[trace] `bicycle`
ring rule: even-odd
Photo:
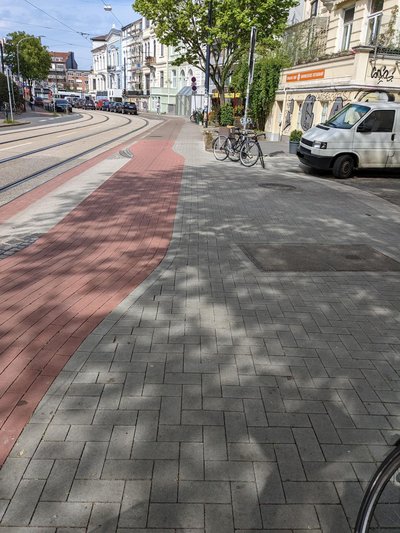
[[[230,138],[230,144],[228,152],[228,156],[230,160],[236,162],[240,160],[240,153],[243,147],[248,144],[249,140],[254,134],[253,132],[245,129],[243,131],[242,129],[235,127],[229,138]]]
[[[398,532],[400,529],[400,503],[399,499],[400,477],[400,441],[398,441],[395,448],[384,460],[372,478],[368,486],[361,504],[357,518],[354,533],[368,533],[385,531],[389,533],[389,531]]]
[[[262,168],[265,168],[264,156],[258,139],[263,136],[265,139],[266,137],[265,133],[260,134],[254,133],[254,138],[244,143],[241,148],[239,156],[242,164],[247,167],[251,167],[255,165],[260,158]]]
[[[225,135],[221,135],[219,134],[214,140],[212,145],[213,149],[214,157],[220,161],[224,161],[228,156],[230,149],[231,140]]]
[[[196,110],[194,110],[192,114],[190,116],[190,121],[194,123],[198,124],[202,121],[203,117],[203,113],[202,110],[198,109]]]

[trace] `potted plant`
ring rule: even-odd
[[[289,153],[294,154],[296,154],[298,149],[303,132],[300,130],[294,130],[290,133],[289,142]]]

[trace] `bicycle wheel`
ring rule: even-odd
[[[245,142],[242,147],[240,153],[240,160],[243,165],[247,167],[255,166],[260,157],[260,148],[258,142],[253,140]]]
[[[355,533],[374,533],[383,532],[387,533],[400,531],[400,449],[398,445],[385,459],[372,478],[367,489],[360,507],[355,527]]]
[[[240,140],[235,140],[231,141],[230,139],[230,144],[227,155],[231,161],[236,162],[240,160],[240,152],[242,145],[242,141]]]
[[[228,152],[230,145],[230,141],[227,136],[221,135],[220,135],[214,140],[213,145],[213,151],[214,155],[217,160],[221,161],[225,160],[228,156]]]

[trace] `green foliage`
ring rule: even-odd
[[[0,73],[0,107],[2,107],[4,103],[8,103],[9,101],[8,87],[7,82],[7,78],[5,74]],[[12,89],[13,93],[12,102],[17,105],[23,102],[23,98],[19,93],[17,85],[12,81]]]
[[[24,32],[13,32],[7,35],[7,39],[5,45],[5,61],[11,68],[14,74],[18,74],[18,60],[19,58],[19,72],[23,79],[27,80],[30,86],[34,80],[40,81],[47,78],[49,72],[51,67],[51,57],[46,47],[42,45],[39,38]],[[17,56],[17,45],[18,47],[18,58]]]
[[[278,53],[265,51],[260,50],[256,57],[253,80],[250,90],[250,101],[248,113],[255,121],[257,126],[260,130],[264,130],[266,120],[271,110],[275,100],[275,96],[279,81],[281,69],[287,66],[287,59]],[[241,92],[243,96],[246,94],[248,75],[248,67],[247,60],[242,60],[232,79],[235,90]]]
[[[293,142],[299,142],[303,134],[304,133],[300,130],[292,130],[290,134],[289,140]]]
[[[212,0],[212,20],[210,26],[208,22],[208,10],[209,2],[194,0],[134,0],[133,9],[154,23],[157,38],[164,44],[173,46],[178,54],[175,64],[189,63],[205,71],[205,48],[209,43],[211,56],[210,67],[210,76],[215,85],[220,96],[221,103],[224,103],[224,89],[237,64],[248,52],[251,26],[257,27],[257,42],[272,43],[285,29],[289,8],[297,4],[297,0],[263,0],[259,2],[252,0]]]
[[[225,105],[221,106],[220,113],[220,125],[223,126],[233,125],[234,118],[234,114],[232,105],[230,104],[223,104]]]

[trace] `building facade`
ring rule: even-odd
[[[69,51],[70,52],[50,52],[51,58],[51,67],[48,76],[47,80],[47,84],[55,89],[63,90],[67,89],[67,72],[70,70],[74,70],[78,68],[78,66],[75,60],[73,52]]]
[[[317,123],[324,122],[350,101],[373,100],[400,101],[400,26],[398,0],[304,0],[302,20],[288,27],[284,38],[283,46],[292,60],[293,66],[282,71],[274,107],[265,128],[272,140],[288,134],[295,129],[305,131]]]
[[[199,69],[187,64],[176,67],[173,63],[177,56],[173,47],[164,45],[157,40],[153,24],[145,18],[141,18],[119,30],[113,29],[109,34],[92,38],[93,71],[89,78],[90,93],[96,98],[107,98],[111,100],[123,100],[134,101],[138,106],[139,110],[182,115],[189,115],[194,108],[202,106],[202,94],[204,94],[204,75]],[[194,94],[191,80],[195,77],[198,89]]]
[[[89,89],[89,83],[88,83],[90,71],[86,71],[75,69],[77,70],[73,70],[69,69],[71,70],[67,70],[66,76],[67,80],[66,85],[66,90],[70,90],[73,92],[78,92],[82,94],[88,93]]]

